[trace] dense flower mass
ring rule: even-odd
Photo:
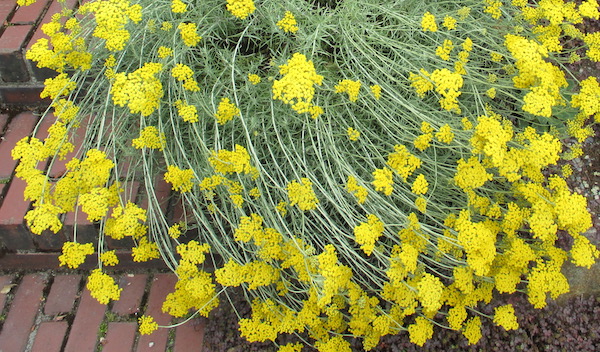
[[[273,81],[273,99],[278,99],[291,106],[298,113],[309,112],[314,119],[322,113],[321,108],[312,104],[315,92],[314,85],[321,85],[323,80],[323,76],[317,74],[312,61],[307,60],[305,56],[296,52],[286,64],[279,67],[279,73],[283,75],[282,79]]]
[[[585,154],[583,142],[592,137],[600,119],[600,86],[594,74],[584,79],[567,70],[571,62],[585,66],[600,60],[600,35],[582,24],[600,19],[597,0],[485,1],[469,4],[404,1],[298,1],[286,3],[244,0],[95,0],[56,14],[40,28],[45,35],[25,54],[39,66],[59,71],[46,81],[41,96],[52,101],[34,132],[14,145],[14,175],[24,181],[23,196],[33,206],[24,219],[32,234],[60,233],[74,239],[64,244],[60,265],[76,269],[92,255],[99,259],[98,268],[90,273],[87,286],[96,299],[105,304],[120,297],[120,287],[104,270],[124,257],[112,248],[116,241],[130,243],[132,260],[139,262],[163,257],[177,275],[177,282],[162,304],[163,312],[177,318],[208,316],[232,287],[238,287],[250,303],[251,312],[239,321],[239,334],[248,340],[282,342],[280,336],[302,333],[303,341],[321,351],[351,351],[351,339],[358,339],[366,351],[378,347],[383,336],[407,331],[406,340],[423,347],[439,327],[459,331],[469,344],[478,344],[486,318],[509,332],[519,328],[519,314],[512,305],[495,302],[497,295],[524,295],[538,309],[570,290],[565,264],[589,268],[600,259],[600,251],[586,233],[593,223],[586,198],[571,189],[572,160]],[[89,240],[62,222],[79,213],[99,230],[96,238]],[[161,327],[150,315],[139,317],[140,333],[149,334]],[[279,351],[301,351],[302,343],[283,343]],[[18,0],[21,7],[33,0]]]

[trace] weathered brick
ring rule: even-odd
[[[8,105],[26,108],[32,106],[39,107],[48,106],[50,102],[49,98],[40,99],[40,94],[43,90],[43,86],[30,85],[32,86],[20,86],[0,87],[0,100],[3,104]],[[1,53],[0,55],[0,61],[1,59]]]
[[[7,27],[0,39],[0,61],[2,64],[0,67],[0,76],[4,82],[24,82],[29,81],[30,77],[27,68],[22,50],[26,43],[27,36],[32,29],[32,25],[18,25]]]
[[[117,314],[124,315],[137,314],[140,310],[140,305],[145,289],[148,276],[144,274],[127,274],[122,276],[119,281],[119,286],[123,289],[119,300],[113,303],[112,311]]]
[[[39,326],[36,333],[31,352],[60,352],[66,336],[65,335],[69,324],[65,321],[50,321],[48,322],[42,322]]]
[[[84,289],[79,306],[77,309],[75,318],[72,325],[65,348],[65,352],[94,351],[97,345],[98,339],[97,335],[99,327],[103,320],[106,306],[101,304],[91,296],[89,290]]]
[[[162,304],[168,294],[174,291],[174,287],[177,280],[175,274],[156,274],[153,279],[148,301],[147,308],[144,314],[152,316],[159,325],[165,325],[169,324],[171,320],[171,316],[162,312]],[[148,335],[140,335],[137,346],[137,352],[165,351],[168,337],[168,330],[164,329],[159,329]]]
[[[37,0],[35,3],[27,6],[22,6],[18,7],[14,15],[11,20],[11,23],[16,24],[33,24],[37,21],[48,4],[48,2],[53,0]]]
[[[199,319],[193,319],[176,328],[175,337],[174,352],[200,352],[203,350],[204,328],[206,323],[204,317]]]
[[[108,324],[107,333],[103,342],[104,344],[102,351],[105,352],[131,352],[135,341],[135,337],[137,330],[137,324],[133,322],[112,322]]]
[[[12,13],[16,6],[16,0],[3,0],[1,1],[0,2],[0,25],[4,24],[7,20],[10,14]]]
[[[77,296],[82,277],[79,275],[57,275],[55,277],[48,295],[44,309],[45,315],[53,315],[70,312],[73,308],[74,304],[77,299]]]
[[[0,333],[0,345],[3,351],[23,351],[25,348],[43,297],[43,290],[47,281],[43,274],[35,273],[37,274],[29,274],[24,277],[16,291],[15,296],[6,319]]]
[[[9,186],[8,190],[0,208],[0,240],[8,250],[30,250],[35,249],[31,235],[24,224],[24,217],[30,206],[30,201],[25,201],[23,196],[26,185],[25,181],[14,177]]]

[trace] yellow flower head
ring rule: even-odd
[[[361,82],[359,80],[355,81],[345,79],[341,81],[335,87],[335,93],[347,93],[348,97],[351,102],[356,102],[358,98],[359,91],[361,86]]]
[[[142,316],[138,318],[139,326],[139,331],[141,335],[148,335],[158,329],[158,324],[155,322],[153,317],[145,315],[142,315]]]
[[[191,47],[198,45],[196,44],[203,38],[197,34],[197,27],[195,23],[180,23],[178,26],[180,33],[181,38],[186,46]]]
[[[236,17],[240,19],[244,19],[246,18],[255,11],[255,6],[253,0],[227,0],[227,3],[226,7],[229,12]]]
[[[423,32],[428,31],[435,32],[439,29],[438,28],[436,21],[435,16],[429,12],[426,12],[423,16],[421,21],[421,25]]]
[[[82,244],[74,242],[64,242],[62,249],[62,254],[58,257],[61,266],[67,266],[72,269],[78,268],[85,260],[85,257],[94,253],[94,249],[93,244],[90,243]]]
[[[231,103],[229,98],[222,98],[218,106],[217,111],[214,115],[218,123],[222,125],[231,120],[236,116],[240,115],[240,110],[234,105],[236,104]]]
[[[132,140],[132,145],[137,149],[147,148],[154,149],[162,150],[165,144],[165,133],[159,133],[158,129],[154,126],[147,126],[140,132],[140,136]]]
[[[248,74],[248,80],[254,85],[255,85],[261,82],[261,77],[256,74]]]
[[[516,317],[514,308],[511,304],[507,304],[494,309],[495,312],[493,320],[496,325],[501,326],[506,330],[514,330],[518,329],[519,325]]]
[[[166,182],[171,183],[173,191],[174,190],[182,193],[191,191],[193,185],[192,180],[194,177],[194,173],[192,169],[181,169],[176,166],[170,165],[167,168],[168,171],[165,173],[164,178]]]
[[[94,269],[88,279],[86,287],[90,292],[92,297],[94,297],[99,303],[104,304],[108,304],[110,300],[119,300],[122,289],[123,288],[119,288],[114,279],[110,276],[102,272],[101,269]]]
[[[360,132],[357,130],[351,127],[348,127],[347,132],[348,138],[352,141],[357,141],[360,137]]]
[[[286,188],[287,189],[288,197],[290,202],[290,206],[298,205],[299,208],[303,211],[316,209],[319,202],[316,196],[312,187],[312,182],[307,178],[301,178],[301,183],[295,180],[289,183]]]
[[[276,23],[277,26],[285,32],[288,33],[295,33],[299,29],[297,25],[297,22],[294,16],[290,11],[286,11],[284,16],[281,20]]]

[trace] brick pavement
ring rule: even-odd
[[[157,273],[151,274],[141,273],[116,275],[116,279],[123,291],[120,301],[111,302],[108,306],[102,305],[93,299],[85,286],[85,278],[77,273],[61,273],[53,275],[48,272],[26,274],[22,273],[0,276],[0,352],[14,352],[27,351],[38,352],[71,351],[82,352],[99,350],[107,352],[156,351],[178,351],[187,352],[202,351],[205,318],[198,318],[176,328],[170,334],[168,329],[160,329],[149,335],[140,336],[137,330],[137,318],[143,314],[152,314],[160,324],[169,324],[177,322],[161,311],[161,303],[165,296],[174,290],[176,276],[171,273]]]

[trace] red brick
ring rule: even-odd
[[[175,339],[174,352],[203,352],[203,341],[204,335],[205,319],[192,319],[192,320],[176,328]]]
[[[20,6],[15,13],[12,19],[11,18],[11,23],[21,23],[34,24],[38,19],[47,5],[48,1],[52,0],[37,0],[36,3],[26,6]]]
[[[19,107],[28,108],[31,106],[40,107],[48,106],[51,102],[49,98],[40,99],[40,94],[44,88],[41,84],[37,86],[20,86],[0,87],[0,102],[7,105],[14,105]],[[0,54],[0,61],[4,57]],[[30,79],[25,76],[26,80]]]
[[[39,119],[30,112],[25,112],[16,116],[10,121],[3,140],[0,141],[0,178],[5,178],[11,176],[16,165],[17,161],[12,159],[11,152],[18,141],[27,136],[31,135],[32,131],[38,120]]]
[[[145,289],[148,275],[142,274],[128,274],[122,276],[120,279],[119,286],[123,289],[119,300],[113,303],[112,311],[117,314],[122,315],[128,315],[140,312],[140,305]]]
[[[72,310],[78,294],[81,281],[81,275],[56,275],[45,304],[44,311],[46,315],[53,315],[70,312]]]
[[[42,322],[39,326],[34,341],[31,352],[60,352],[64,341],[66,332],[69,324],[65,321],[51,321],[49,322]]]
[[[0,3],[0,25],[3,25],[6,21],[8,17],[14,9],[16,6],[16,0],[2,0]]]
[[[41,301],[43,297],[43,290],[45,286],[46,280],[43,274],[29,274],[24,277],[17,290],[2,330],[0,334],[0,345],[4,351],[23,351],[27,345],[28,339],[38,312]]]
[[[171,321],[171,316],[162,312],[162,304],[169,293],[173,292],[177,277],[173,274],[156,274],[153,280],[148,300],[147,309],[143,314],[152,316],[159,325],[168,325]],[[168,337],[168,329],[159,329],[148,335],[140,335],[137,346],[137,352],[154,351],[165,351]]]
[[[89,290],[84,289],[78,309],[69,334],[66,346],[64,352],[94,351],[96,347],[98,340],[97,334],[101,323],[102,323],[106,309],[106,305],[101,304],[94,298],[90,294]]]
[[[131,322],[112,322],[108,324],[108,328],[106,336],[104,340],[104,345],[101,352],[131,352],[133,347],[137,330],[137,323]]]
[[[30,201],[25,201],[23,196],[26,185],[25,181],[17,178],[13,178],[2,204],[0,208],[0,242],[3,242],[5,247],[10,250],[29,250],[34,249],[32,235],[25,226],[23,218],[29,209],[30,205]]]
[[[26,38],[33,27],[30,25],[13,25],[6,28],[3,34],[0,38],[0,53],[11,53],[20,51],[24,47],[26,43]]]
[[[7,275],[5,276],[0,276],[0,290],[6,286],[12,283],[13,277],[12,275]],[[3,310],[8,292],[6,293],[0,293],[0,313]]]

